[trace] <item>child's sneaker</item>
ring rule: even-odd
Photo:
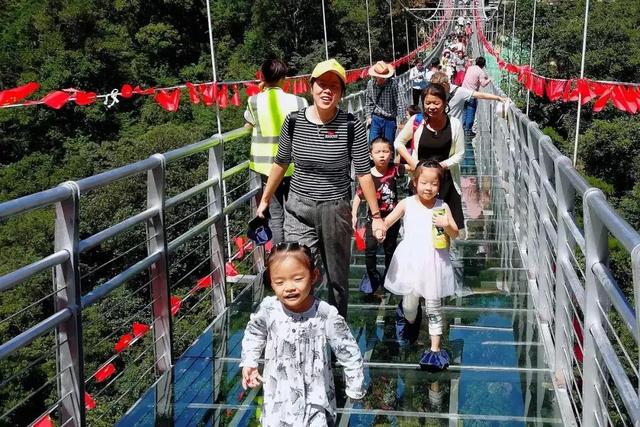
[[[396,332],[397,340],[400,346],[403,347],[413,344],[418,339],[422,317],[422,309],[421,305],[418,305],[418,313],[414,323],[409,323],[405,317],[402,305],[400,301],[396,311]]]
[[[450,357],[447,351],[443,349],[438,351],[425,350],[423,353],[419,363],[421,368],[421,369],[433,372],[443,371],[443,370],[447,369],[450,363]]]

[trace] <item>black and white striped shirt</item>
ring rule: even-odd
[[[277,155],[274,162],[281,164],[288,164],[293,162],[295,167],[291,182],[290,191],[300,196],[320,201],[338,199],[350,196],[351,184],[350,172],[352,160],[357,175],[370,174],[370,165],[369,148],[364,127],[358,120],[354,120],[354,139],[350,151],[348,146],[347,113],[340,109],[332,121],[323,125],[316,125],[306,118],[306,108],[299,111],[296,122],[292,142],[289,137],[289,126],[290,114],[286,117],[281,130]]]

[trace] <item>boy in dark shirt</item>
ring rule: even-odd
[[[393,147],[387,139],[380,137],[372,141],[370,149],[373,165],[371,172],[376,190],[376,195],[381,216],[383,219],[397,206],[398,198],[397,177],[403,176],[406,170],[406,165],[393,164]],[[368,208],[366,226],[366,248],[365,252],[367,273],[373,289],[384,283],[384,278],[396,247],[400,223],[398,222],[388,229],[384,240],[381,244],[372,233],[371,220],[371,212]],[[363,199],[362,190],[358,188],[352,204],[352,223],[355,230],[357,224],[359,206]],[[383,245],[385,256],[385,271],[381,277],[376,267],[376,255],[379,244]]]

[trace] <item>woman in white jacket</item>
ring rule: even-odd
[[[394,141],[395,148],[400,156],[406,161],[410,168],[414,169],[419,161],[434,159],[438,161],[445,170],[445,175],[440,188],[439,197],[445,201],[449,206],[458,229],[462,230],[465,226],[461,200],[460,165],[464,155],[464,132],[462,124],[457,118],[449,117],[445,111],[447,106],[448,94],[443,84],[432,84],[423,92],[424,106],[424,115],[421,121],[420,115],[412,116]],[[412,141],[410,152],[406,145]]]

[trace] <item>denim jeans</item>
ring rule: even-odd
[[[372,121],[369,136],[369,142],[371,142],[377,138],[381,136],[388,140],[391,144],[394,141],[396,132],[396,120],[387,119],[377,115],[373,114],[371,116]]]
[[[474,122],[477,105],[477,101],[474,97],[471,100],[465,101],[464,118],[464,131],[471,131]]]

